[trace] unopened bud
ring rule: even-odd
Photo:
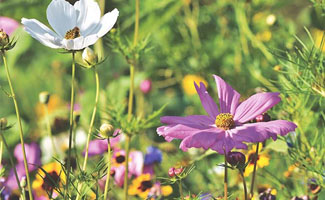
[[[143,80],[140,84],[140,90],[145,94],[149,93],[151,90],[152,84],[151,80],[150,80],[146,79],[148,80]]]
[[[266,122],[271,121],[271,118],[267,113],[263,113],[263,114],[256,116],[255,119],[256,122]]]
[[[240,152],[230,152],[226,155],[226,159],[229,164],[234,167],[241,169],[245,166],[246,158],[244,154]]]
[[[27,184],[26,182],[26,178],[27,177],[23,176],[20,181],[20,184],[21,188],[25,188]]]
[[[184,168],[182,167],[180,168],[178,168],[174,170],[176,176],[177,175],[178,176],[183,172]]]
[[[73,113],[74,119],[74,121],[77,125],[79,123],[80,119],[80,112],[78,111],[74,111]]]
[[[90,66],[92,66],[98,63],[98,58],[97,54],[91,49],[92,48],[86,47],[83,52],[82,54],[82,58],[84,62],[85,62]]]
[[[40,93],[39,96],[39,101],[43,104],[48,104],[49,103],[50,95],[47,91],[44,91]]]
[[[101,125],[100,128],[100,132],[101,136],[105,138],[109,138],[109,137],[113,136],[114,131],[114,127],[111,124],[105,123]]]
[[[8,42],[10,41],[9,38],[8,34],[6,34],[6,32],[2,29],[0,29],[0,46],[4,47],[5,46],[10,43]]]
[[[1,130],[6,128],[8,122],[6,118],[1,118],[0,121],[0,128]]]
[[[175,175],[175,168],[173,167],[169,169],[168,172],[169,177],[174,177]]]

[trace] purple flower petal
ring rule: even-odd
[[[279,93],[259,93],[252,96],[240,104],[237,108],[236,112],[234,116],[234,120],[239,122],[240,123],[244,123],[248,121],[265,112],[281,101],[280,96],[279,98]]]
[[[234,129],[228,130],[231,132],[233,139],[239,142],[251,142],[255,143],[258,142],[262,142],[271,137],[274,140],[278,139],[277,138],[278,133],[279,134],[283,136],[292,131],[294,131],[297,126],[292,122],[284,120],[273,120],[275,121],[263,122],[248,124],[246,124],[242,126],[239,126]]]
[[[212,98],[208,93],[205,86],[201,81],[200,86],[200,87],[194,82],[195,87],[198,94],[200,98],[202,105],[211,118],[214,120],[219,113],[218,108],[216,104]]]
[[[229,152],[234,148],[243,149],[247,149],[247,145],[244,144],[233,139],[232,135],[228,130],[223,133],[225,134],[219,134],[217,140],[213,146],[211,146],[211,149],[216,151],[220,154],[224,154]]]
[[[223,113],[229,113],[233,115],[234,115],[239,102],[240,96],[240,94],[229,85],[222,79],[218,76],[214,75],[218,91],[219,100],[220,108],[220,112]]]
[[[193,115],[189,116],[182,117],[176,116],[165,116],[160,118],[161,123],[170,124],[189,124],[202,125],[204,126],[214,124],[214,120],[216,119],[211,119],[211,117],[203,115]]]
[[[39,146],[34,141],[33,143],[27,144],[25,144],[25,150],[26,154],[27,162],[29,165],[29,171],[32,171],[36,169],[37,167],[37,165],[41,165],[41,151]],[[17,144],[14,150],[14,155],[16,158],[18,162],[18,163],[23,162],[24,158],[23,159],[23,154],[21,146],[21,144]]]
[[[173,125],[163,126],[158,128],[157,131],[158,134],[165,137],[166,140],[168,141],[168,139],[169,138],[178,139],[183,139],[187,137],[191,136],[199,132],[201,132],[212,128],[208,126],[205,127],[196,125],[171,124]],[[211,129],[215,129],[217,128],[213,128]],[[168,138],[167,139],[166,136],[168,137]]]
[[[191,136],[187,137],[181,141],[180,147],[183,151],[187,151],[188,148],[192,148],[193,147],[198,148],[202,148],[206,150],[210,148],[216,141],[218,134],[219,133],[211,132],[200,132],[196,133]]]
[[[130,174],[137,176],[141,175],[142,173],[143,166],[144,160],[142,152],[138,151],[131,151],[130,153],[130,157],[129,170]]]

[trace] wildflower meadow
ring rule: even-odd
[[[325,200],[325,0],[232,0],[52,0],[0,0],[0,200],[170,200]]]

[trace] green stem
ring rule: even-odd
[[[244,192],[245,196],[245,200],[247,200],[247,187],[245,179],[243,173],[244,172],[240,169],[239,171],[241,176],[243,180]]]
[[[127,200],[128,198],[128,175],[129,157],[130,141],[130,136],[128,135],[126,135],[125,144],[125,157],[126,159],[125,164],[125,168],[124,185],[124,200]]]
[[[89,147],[91,136],[92,131],[94,123],[97,110],[97,107],[99,99],[99,77],[98,72],[95,66],[93,66],[94,70],[96,86],[95,102],[91,119],[88,131],[88,134],[86,143],[86,147],[85,158],[83,164],[82,170],[85,171],[86,171],[87,163],[89,155]],[[78,187],[78,191],[80,191],[82,187],[83,184],[79,184]],[[80,194],[78,193],[76,200],[80,199]]]
[[[73,114],[74,108],[74,90],[75,72],[75,52],[72,52],[72,71],[71,88],[71,92],[70,111],[70,119],[69,138],[69,147],[68,152],[67,169],[67,174],[65,192],[64,199],[68,199],[69,191],[69,184],[71,160],[71,153],[72,139],[74,123],[74,118]]]
[[[136,58],[134,54],[134,59],[132,63],[130,65],[130,88],[128,106],[128,121],[130,122],[132,118],[133,105],[134,85],[134,70],[136,63]],[[131,136],[129,134],[131,133],[127,133],[125,145],[126,158],[125,163],[125,167],[124,186],[124,200],[128,200],[128,171],[129,153]],[[135,26],[134,35],[133,46],[134,48],[137,44],[139,28],[139,13],[140,11],[139,0],[136,0],[135,17]]]
[[[3,142],[1,139],[0,144],[0,166],[2,162],[3,148]]]
[[[106,159],[108,159],[107,164],[107,171],[106,180],[104,194],[104,200],[107,200],[107,197],[109,185],[110,174],[111,166],[111,151],[110,140],[109,138],[107,139],[108,145],[108,153],[107,151],[108,155],[107,153],[108,158]]]
[[[184,200],[183,192],[182,183],[180,179],[178,184],[179,188],[179,191],[181,200]]]
[[[254,194],[254,185],[256,177],[257,159],[258,160],[259,145],[259,141],[257,144],[255,155],[253,159],[254,159],[254,166],[252,179],[250,191],[250,198],[252,198]]]
[[[227,194],[228,192],[227,193],[228,189],[228,172],[227,168],[228,170],[226,156],[226,151],[224,156],[225,158],[225,164],[224,179],[224,199],[227,200],[228,196]]]
[[[22,192],[22,200],[26,200],[25,189],[23,187]]]
[[[48,134],[51,140],[53,152],[54,154],[54,158],[57,154],[57,152],[56,151],[54,139],[52,134],[50,121],[49,117],[48,104],[44,104],[46,115],[46,123]]]
[[[18,185],[20,191],[23,192],[21,186],[20,187],[20,182],[17,171],[16,170],[16,169],[12,155],[11,155],[9,147],[6,141],[4,136],[3,135],[2,130],[0,130],[1,139],[6,148],[8,152],[9,158],[10,163],[14,172],[15,178]]]
[[[88,135],[87,139],[86,148],[85,157],[82,170],[85,171],[86,169],[88,159],[89,145],[92,131],[95,119],[97,108],[99,97],[99,79],[98,72],[95,66],[94,65],[94,70],[96,86],[95,102],[91,119],[88,131]]]
[[[30,180],[29,174],[27,161],[26,156],[24,140],[23,135],[22,123],[21,122],[19,110],[16,98],[13,87],[11,81],[10,75],[4,51],[2,51],[2,55],[6,72],[6,74],[11,93],[11,96],[13,100],[15,108],[17,119],[19,127],[20,141],[22,149],[24,161],[24,166],[26,174],[26,178],[29,192],[29,199],[32,200],[33,200],[32,189],[31,185]]]

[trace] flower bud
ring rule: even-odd
[[[20,184],[21,188],[25,188],[27,184],[26,182],[26,178],[27,177],[23,176],[20,181]]]
[[[255,120],[253,121],[258,122],[266,122],[271,121],[271,117],[266,113],[263,113],[263,114],[256,116]]]
[[[0,129],[2,130],[6,128],[7,124],[8,123],[6,118],[1,118],[0,121]]]
[[[226,160],[231,166],[241,169],[245,166],[246,158],[244,154],[240,152],[229,152],[226,156]]]
[[[175,175],[175,168],[173,167],[168,170],[168,174],[170,177],[174,177]]]
[[[5,46],[10,42],[8,34],[2,29],[0,29],[0,46],[4,47]]]
[[[146,79],[148,80],[143,80],[140,84],[140,90],[145,94],[149,93],[151,90],[152,84],[151,80],[150,80]]]
[[[80,112],[78,111],[73,111],[74,120],[75,124],[78,124],[80,120]]]
[[[92,66],[98,63],[98,58],[97,54],[91,49],[92,48],[86,47],[83,52],[82,55],[82,57],[83,61],[87,63],[88,65]]]
[[[182,167],[180,168],[178,168],[174,170],[176,176],[177,175],[178,176],[183,172],[184,168]]]
[[[43,104],[48,104],[49,103],[50,95],[47,91],[44,91],[40,93],[39,96],[39,101]]]
[[[101,125],[100,128],[100,133],[102,137],[107,138],[111,137],[112,136],[114,132],[114,128],[111,124],[105,123]]]

